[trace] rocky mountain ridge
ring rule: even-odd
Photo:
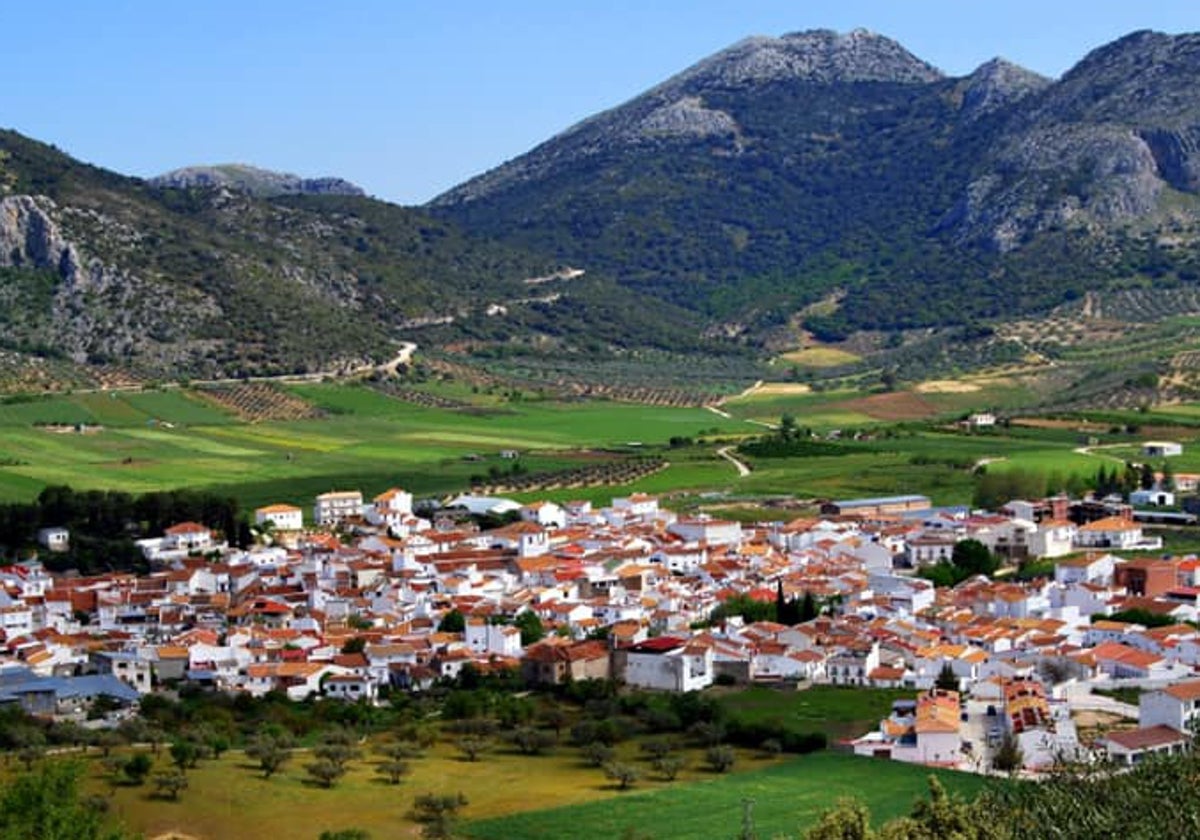
[[[181,188],[229,188],[262,198],[268,198],[286,195],[347,195],[362,196],[366,194],[362,188],[346,180],[334,177],[305,178],[294,174],[277,172],[242,164],[181,167],[148,180],[153,186]]]
[[[1087,290],[1088,279],[1129,279],[1144,265],[1187,266],[1191,252],[1162,253],[1154,232],[1168,227],[1175,243],[1200,240],[1200,36],[1138,32],[1092,51],[1059,80],[1047,79],[999,58],[964,77],[949,78],[890,39],[861,30],[841,35],[824,30],[740,41],[625,103],[573,126],[527,153],[436,197],[429,208],[469,229],[609,272],[628,286],[739,322],[780,318],[836,289],[843,291],[847,327],[930,325],[1050,307]],[[933,298],[954,287],[961,272],[986,298],[964,297],[958,284],[958,309]],[[1035,273],[1066,267],[1052,294],[1036,291]],[[1011,281],[1021,302],[1002,301],[992,291]]]

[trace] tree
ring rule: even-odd
[[[1161,472],[1162,476],[1161,486],[1165,490],[1172,493],[1176,491],[1176,480],[1174,470],[1169,461],[1164,461]]]
[[[485,752],[491,747],[491,742],[487,739],[481,737],[468,735],[460,738],[457,744],[458,748],[470,762],[475,762]]]
[[[674,781],[682,770],[686,765],[686,760],[683,756],[675,754],[661,756],[654,760],[653,767],[668,781]]]
[[[442,617],[437,628],[439,632],[456,633],[461,633],[465,631],[466,622],[465,617],[458,609],[452,609]]]
[[[346,655],[363,653],[366,646],[366,641],[365,637],[359,636],[355,636],[344,643],[341,649],[341,653]]]
[[[15,840],[122,840],[126,836],[122,832],[104,827],[104,813],[82,800],[80,784],[85,772],[84,765],[73,761],[44,762],[34,771],[18,775],[7,782],[0,793],[0,837]]]
[[[583,754],[587,761],[596,767],[601,767],[613,761],[615,757],[616,752],[614,748],[599,741],[594,741],[583,748]]]
[[[123,765],[122,769],[125,776],[134,785],[142,785],[153,768],[153,762],[149,755],[139,752],[130,757]]]
[[[1010,733],[1006,733],[1002,739],[993,756],[992,763],[993,768],[999,771],[1013,773],[1020,769],[1024,763],[1023,751],[1017,738]]]
[[[319,836],[318,840],[371,840],[371,835],[365,830],[352,828],[333,831],[323,831]]]
[[[952,551],[951,562],[966,578],[975,575],[992,575],[998,567],[998,561],[988,548],[982,542],[972,539],[956,542]]]
[[[550,733],[544,732],[533,727],[525,726],[515,730],[510,737],[513,744],[525,755],[538,755],[553,745],[555,739]]]
[[[561,736],[561,731],[570,721],[570,717],[566,710],[557,703],[546,708],[541,715],[541,720],[544,725],[554,730],[554,734],[556,742]]]
[[[641,744],[640,750],[648,755],[651,762],[657,761],[668,755],[672,752],[672,746],[669,742],[664,740],[655,739],[646,741]]]
[[[402,777],[411,772],[411,765],[406,761],[395,759],[389,759],[377,765],[376,772],[380,775],[385,777],[393,785],[398,785]]]
[[[201,751],[197,744],[189,740],[181,740],[171,744],[169,751],[172,762],[179,770],[183,771],[196,766],[199,760]]]
[[[453,837],[459,813],[469,802],[461,792],[453,795],[427,793],[419,795],[414,799],[411,815],[413,819],[422,824],[422,837],[431,840],[448,840]]]
[[[1155,486],[1156,481],[1155,472],[1151,464],[1147,462],[1140,465],[1139,482],[1140,489],[1149,490]]]
[[[942,690],[951,691],[959,691],[959,679],[955,674],[949,661],[945,661],[935,682],[935,687]]]
[[[290,739],[285,736],[280,736],[265,734],[259,736],[246,750],[246,756],[258,761],[265,778],[269,778],[291,759],[292,755],[291,749],[292,745]]]
[[[767,758],[774,758],[779,756],[783,752],[782,742],[777,738],[767,738],[761,743],[759,748],[763,756]]]
[[[96,745],[100,748],[102,756],[108,758],[112,751],[126,742],[116,731],[108,730],[103,732],[96,737]]]
[[[188,788],[188,780],[186,774],[177,769],[168,771],[156,775],[154,781],[156,795],[177,802],[180,792]]]
[[[799,606],[797,623],[805,623],[814,619],[818,616],[819,612],[814,596],[810,590],[805,590]]]
[[[632,786],[640,777],[640,771],[634,765],[622,762],[617,762],[613,761],[605,765],[604,769],[606,777],[617,782],[619,790],[625,790]]]
[[[530,646],[545,637],[545,631],[543,625],[538,615],[531,610],[524,610],[515,618],[513,625],[520,629],[522,646]]]
[[[863,804],[856,800],[842,799],[837,807],[824,813],[816,825],[809,829],[805,836],[805,840],[873,840],[877,836],[871,827],[870,814]]]
[[[338,779],[345,774],[346,770],[345,766],[328,759],[320,759],[305,765],[305,771],[326,789],[332,788]]]
[[[722,773],[726,772],[733,767],[736,759],[736,754],[733,747],[726,745],[716,745],[708,748],[705,755],[705,760],[713,771],[718,773]]]

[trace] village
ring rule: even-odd
[[[1200,558],[1164,555],[1161,540],[1147,537],[1129,506],[1116,499],[1014,500],[995,512],[935,507],[921,495],[832,501],[812,517],[749,525],[702,515],[679,516],[645,493],[614,498],[609,506],[462,495],[428,518],[414,514],[412,494],[395,488],[366,501],[358,491],[324,493],[310,512],[279,503],[255,510],[256,546],[233,549],[206,525],[184,521],[138,544],[155,571],[84,576],[50,575],[36,560],[0,569],[0,701],[44,717],[114,726],[147,694],[191,685],[223,692],[382,703],[394,692],[419,692],[472,668],[481,673],[512,668],[530,688],[595,678],[667,693],[755,683],[795,690],[818,684],[911,690],[877,729],[841,746],[863,755],[987,773],[1000,766],[999,753],[1033,775],[1060,762],[1103,756],[1126,765],[1189,746],[1200,693]],[[918,572],[951,561],[965,543],[979,544],[1006,565],[993,576],[969,575],[953,586],[937,587]],[[807,600],[816,614],[794,625],[745,618],[720,607],[733,599],[766,603]],[[1053,560],[1053,575],[1023,580],[1010,573],[1022,562]],[[71,534],[51,527],[38,535],[46,552],[63,549]],[[481,531],[478,516],[507,523]],[[87,714],[101,698],[106,715]]]

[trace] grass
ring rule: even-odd
[[[752,800],[756,837],[798,836],[842,797],[856,797],[866,801],[877,824],[909,812],[915,799],[925,794],[931,771],[925,767],[825,752],[802,757],[762,769],[646,792],[633,791],[620,796],[618,808],[612,800],[517,814],[498,819],[476,821],[467,826],[468,835],[479,840],[533,840],[541,838],[638,836],[664,840],[705,840],[741,837],[744,801]],[[934,773],[950,791],[971,797],[985,785],[979,776],[940,771]]]
[[[397,787],[383,782],[374,769],[378,759],[368,753],[351,763],[349,773],[330,790],[311,786],[303,766],[312,759],[301,752],[280,772],[268,781],[240,751],[233,751],[188,771],[189,786],[176,803],[151,797],[152,787],[119,787],[113,792],[111,814],[127,826],[150,837],[175,829],[197,837],[247,840],[267,836],[280,840],[313,840],[321,831],[354,827],[365,829],[378,838],[416,835],[417,827],[408,814],[415,796],[425,792],[464,793],[469,803],[463,815],[471,819],[488,819],[546,807],[547,803],[565,805],[612,799],[618,793],[600,770],[582,761],[579,750],[565,745],[541,756],[527,756],[502,748],[469,763],[449,743],[442,743],[410,763],[412,772]],[[710,780],[699,751],[687,750],[688,765],[673,784],[647,772],[637,789],[649,791]],[[619,758],[650,770],[635,741],[620,745]],[[91,791],[109,793],[98,759],[89,759]],[[741,752],[736,770],[759,768],[782,761],[759,759]],[[166,770],[170,761],[165,751],[157,759],[154,773]]]
[[[895,699],[912,699],[913,690],[852,688],[832,686],[812,686],[798,690],[779,690],[757,687],[737,691],[722,697],[721,702],[732,718],[749,723],[768,723],[778,725],[799,733],[824,731],[832,741],[860,736],[877,725],[888,714]]]
[[[853,353],[836,348],[819,346],[811,346],[803,349],[786,353],[779,357],[785,362],[803,367],[819,368],[834,367],[851,364],[860,361],[861,357]]]
[[[360,386],[307,385],[291,389],[327,412],[325,419],[243,424],[179,391],[141,394],[96,394],[0,403],[0,433],[7,457],[0,461],[0,500],[31,499],[44,485],[65,483],[81,489],[110,488],[142,492],[186,485],[228,491],[249,507],[273,501],[307,502],[313,494],[339,486],[359,487],[369,494],[399,484],[419,494],[441,494],[467,489],[472,475],[510,466],[494,457],[500,449],[517,448],[529,473],[568,468],[582,458],[574,450],[623,446],[629,443],[664,444],[672,436],[690,437],[713,429],[737,435],[753,431],[755,427],[699,409],[679,409],[599,402],[564,403],[516,402],[501,410],[471,413],[426,408],[402,402]],[[687,482],[731,475],[731,468],[709,456],[710,465],[695,461],[674,471],[674,477]],[[34,426],[38,422],[99,424],[105,428],[86,434],[56,433]],[[663,477],[650,477],[642,488],[657,491],[666,485]]]

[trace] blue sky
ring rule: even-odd
[[[947,73],[961,76],[997,54],[1049,76],[1059,76],[1089,50],[1136,29],[1200,32],[1200,1],[1022,0],[983,4],[938,0],[722,0],[350,0],[340,3],[299,0],[78,0],[5,4],[5,81],[0,86],[0,125],[56,145],[81,159],[128,174],[146,176],[193,163],[242,162],[308,175],[337,175],[353,180],[378,197],[413,205],[516,155],[592,113],[616,105],[747,34],[775,35],[812,28],[866,28],[888,36]]]

